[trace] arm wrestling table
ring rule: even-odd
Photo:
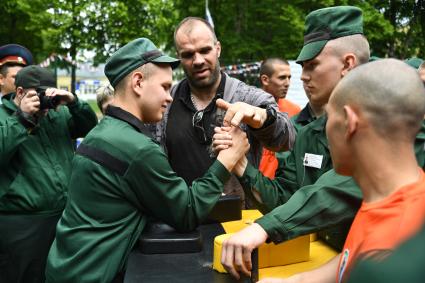
[[[127,283],[151,282],[160,283],[200,282],[205,283],[250,282],[249,278],[242,279],[238,281],[234,279],[228,274],[222,274],[212,269],[213,253],[213,244],[215,236],[226,233],[220,223],[202,225],[198,228],[202,236],[202,251],[195,253],[169,254],[144,254],[135,249],[130,255],[124,282]]]
[[[193,253],[167,254],[143,254],[137,249],[133,250],[129,258],[124,283],[148,282],[163,283],[197,282],[208,283],[219,283],[236,282],[251,283],[251,278],[243,278],[238,281],[228,274],[220,273],[212,269],[214,240],[215,236],[226,233],[224,227],[229,232],[229,222],[222,224],[217,223],[202,225],[198,228],[202,237],[202,251]],[[292,264],[282,266],[263,268],[259,270],[259,279],[267,277],[287,277],[297,273],[315,268],[325,263],[339,253],[337,252],[320,241],[315,241],[310,243],[310,257],[308,261]],[[251,221],[258,212],[250,211],[243,211],[240,223],[232,223],[233,228],[239,229],[238,226],[242,228],[245,222]]]

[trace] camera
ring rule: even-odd
[[[39,97],[40,103],[40,110],[50,109],[54,109],[60,104],[61,98],[61,97],[57,95],[55,96],[46,96],[45,91],[43,90],[37,92],[37,96]]]

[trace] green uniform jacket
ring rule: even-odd
[[[47,116],[40,118],[38,125],[30,132],[22,125],[14,114],[17,108],[13,101],[14,93],[1,98],[3,103],[0,108],[0,213],[27,214],[55,214],[63,210],[66,202],[67,186],[71,170],[71,163],[74,152],[74,144],[72,139],[86,135],[97,123],[97,117],[88,104],[78,100],[67,107],[61,106],[58,111],[49,110]]]
[[[278,160],[278,168],[276,171],[275,179],[271,180],[261,174],[261,172],[249,164],[240,180],[244,187],[246,193],[250,196],[249,190],[258,192],[261,196],[262,204],[258,204],[259,209],[264,213],[268,212],[287,201],[300,187],[312,184],[324,173],[332,168],[332,162],[330,156],[325,130],[326,117],[324,116],[305,126],[299,131],[292,150],[284,153],[279,153],[276,155]],[[317,168],[304,166],[304,158],[306,153],[318,155],[323,157],[321,168]]]
[[[425,280],[425,271],[424,267],[425,257],[425,225],[419,232],[419,233],[407,241],[398,248],[382,262],[378,262],[371,259],[363,261],[359,261],[357,265],[355,265],[350,274],[348,281],[350,283],[423,283]]]
[[[149,215],[157,218],[181,231],[192,230],[206,217],[222,193],[223,185],[231,175],[217,159],[202,178],[195,180],[189,188],[183,179],[179,177],[172,171],[165,153],[153,139],[145,126],[134,116],[120,108],[108,106],[107,116],[93,129],[80,146],[73,161],[73,169],[69,187],[69,200],[57,227],[56,237],[49,254],[46,270],[47,282],[111,282],[115,275],[125,269],[129,254],[145,226]],[[79,151],[84,148],[98,151],[97,158]],[[104,161],[96,159],[103,155]]]
[[[307,125],[312,122],[317,118],[315,117],[314,117],[310,108],[310,107],[308,103],[299,113],[291,117],[291,119],[290,119],[297,133],[299,132],[301,128]]]
[[[336,174],[332,168],[320,177],[315,183],[301,188],[293,194],[290,200],[286,203],[276,204],[276,208],[259,219],[256,222],[264,228],[273,242],[277,243],[298,237],[299,236],[329,228],[335,225],[344,225],[352,222],[357,211],[361,204],[362,199],[361,190],[352,178]],[[424,120],[421,130],[416,137],[415,146],[415,153],[419,166],[425,168],[425,122]],[[260,205],[265,213],[272,207],[266,207]]]

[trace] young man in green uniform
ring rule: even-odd
[[[278,215],[287,225],[283,230],[281,222],[271,219],[266,223],[266,227],[261,227],[263,236],[267,235],[266,231],[271,233],[270,238],[277,243],[306,233],[307,230],[317,231],[317,224],[322,222],[321,213],[326,206],[340,201],[338,193],[323,204],[323,198],[328,199],[329,190],[313,189],[305,190],[295,198],[289,200],[300,188],[314,184],[321,176],[332,168],[324,126],[327,118],[323,116],[303,128],[298,134],[294,147],[283,160],[278,157],[279,165],[274,181],[267,178],[249,164],[244,171],[244,166],[237,167],[243,170],[236,172],[244,186],[246,195],[254,197],[258,207],[263,213],[267,213],[284,203],[288,213]],[[369,45],[362,33],[362,11],[355,7],[344,6],[321,9],[310,13],[306,19],[305,44],[297,60],[303,67],[302,79],[311,101],[317,104],[326,104],[333,89],[340,79],[353,68],[360,64],[368,62],[369,56]],[[341,247],[344,241],[348,223],[341,230],[327,232],[323,237],[329,238],[329,242],[336,246]],[[346,178],[328,174],[325,182],[320,183],[319,187],[336,185],[340,182],[346,182]],[[314,198],[320,202],[314,205],[306,205]],[[346,214],[339,212],[332,216],[338,219]],[[359,202],[355,202],[356,206],[350,215],[352,219]],[[257,223],[262,223],[263,219],[259,219]],[[305,227],[304,223],[312,226]],[[351,194],[348,199],[352,199]]]
[[[230,177],[230,173],[238,160],[248,151],[249,145],[245,133],[237,127],[233,127],[233,134],[237,144],[234,148],[220,153],[203,177],[196,179],[190,187],[172,170],[164,152],[154,140],[145,124],[161,121],[168,104],[172,101],[170,90],[172,82],[172,69],[178,65],[178,60],[162,54],[151,41],[145,38],[139,38],[127,44],[112,55],[105,66],[105,73],[115,90],[115,97],[113,102],[106,110],[105,116],[96,128],[92,130],[79,147],[73,162],[73,170],[69,186],[69,200],[62,217],[58,223],[56,237],[49,254],[46,272],[47,282],[122,282],[129,253],[137,241],[151,215],[181,231],[187,231],[195,228],[208,214],[222,193],[224,184]]]
[[[361,208],[356,216],[345,244],[343,253],[318,268],[300,273],[285,279],[262,279],[260,283],[313,282],[318,283],[345,282],[354,263],[361,258],[370,258],[378,261],[389,254],[399,243],[419,230],[425,218],[425,175],[422,169],[418,166],[413,147],[415,136],[419,129],[425,113],[425,90],[416,72],[401,61],[393,59],[383,59],[359,67],[348,74],[336,86],[326,107],[328,119],[326,129],[335,171],[346,176],[352,176],[361,188],[364,198]],[[395,147],[399,154],[394,154]]]
[[[330,243],[339,248],[345,239],[345,233],[361,203],[361,192],[352,178],[338,175],[332,168],[327,142],[324,129],[326,118],[323,117],[306,126],[300,131],[291,154],[290,162],[284,163],[279,159],[279,165],[283,169],[283,176],[277,177],[274,182],[263,177],[248,166],[242,177],[245,181],[247,192],[258,201],[257,205],[263,213],[267,213],[254,224],[237,234],[227,242],[223,248],[243,251],[247,256],[256,247],[265,242],[268,238],[274,242],[278,243],[340,224],[342,227],[326,231],[323,236]],[[358,34],[353,37],[345,36],[335,39],[314,39],[313,35],[329,36],[327,27],[331,28],[331,32],[347,28],[347,33],[351,28],[358,31],[361,26],[361,20],[359,10],[353,7],[334,7],[314,11],[306,18],[306,42],[299,58],[303,65],[303,78],[315,99],[328,99],[331,91],[340,78],[356,65],[367,62],[365,52],[357,53],[361,50],[368,50],[367,42]],[[415,147],[417,159],[422,168],[424,165],[424,153],[423,149],[425,138],[423,126],[422,133],[417,135]],[[351,66],[335,77],[335,72],[341,70],[338,66],[338,60],[345,62],[344,66]],[[235,270],[230,265],[231,255],[228,259],[223,259],[231,272]],[[349,19],[358,24],[348,25]],[[337,65],[333,68],[329,68],[336,60]],[[243,255],[239,254],[234,258],[239,258]],[[327,21],[332,24],[323,24]],[[348,61],[341,60],[347,57]],[[327,91],[320,89],[326,87]],[[322,33],[316,32],[322,29]],[[282,172],[279,168],[278,173]]]
[[[22,68],[16,75],[16,93],[10,93],[2,97],[3,103],[0,107],[0,256],[0,282],[12,283],[17,282],[44,282],[44,271],[48,252],[54,237],[56,224],[65,206],[67,195],[67,186],[71,171],[71,162],[74,155],[74,146],[73,139],[85,136],[97,123],[97,117],[88,104],[80,101],[70,92],[57,89],[54,75],[47,69],[32,65]],[[64,105],[54,109],[44,108],[47,101],[54,101]],[[49,106],[57,106],[55,102]]]

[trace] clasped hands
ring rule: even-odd
[[[252,268],[251,254],[254,249],[265,243],[268,237],[267,233],[258,223],[254,223],[240,231],[224,241],[222,247],[221,262],[224,268],[234,277],[239,279],[242,274],[249,276]],[[223,120],[223,126],[215,128],[215,133],[213,137],[212,148],[217,153],[227,150],[236,145],[240,142],[236,136],[237,132],[240,131],[239,127],[240,123],[244,123],[253,128],[261,128],[267,117],[266,110],[261,108],[250,105],[242,102],[238,102],[231,104],[221,99],[217,99],[217,106],[227,111]],[[246,156],[244,154],[238,161],[234,167],[232,172],[239,177],[243,176],[248,163]],[[262,283],[271,282],[287,282],[280,279],[273,279],[268,278],[261,280]]]
[[[231,136],[235,134],[234,128],[239,126],[242,122],[253,128],[261,128],[267,117],[266,110],[258,107],[253,106],[243,102],[237,102],[232,104],[227,102],[222,99],[218,99],[216,103],[218,107],[226,111],[223,121],[223,127],[216,127],[212,145],[213,151],[217,153],[223,150],[228,149],[238,141]],[[243,175],[248,162],[246,157],[244,154],[237,162],[232,171],[234,173],[239,177]]]

